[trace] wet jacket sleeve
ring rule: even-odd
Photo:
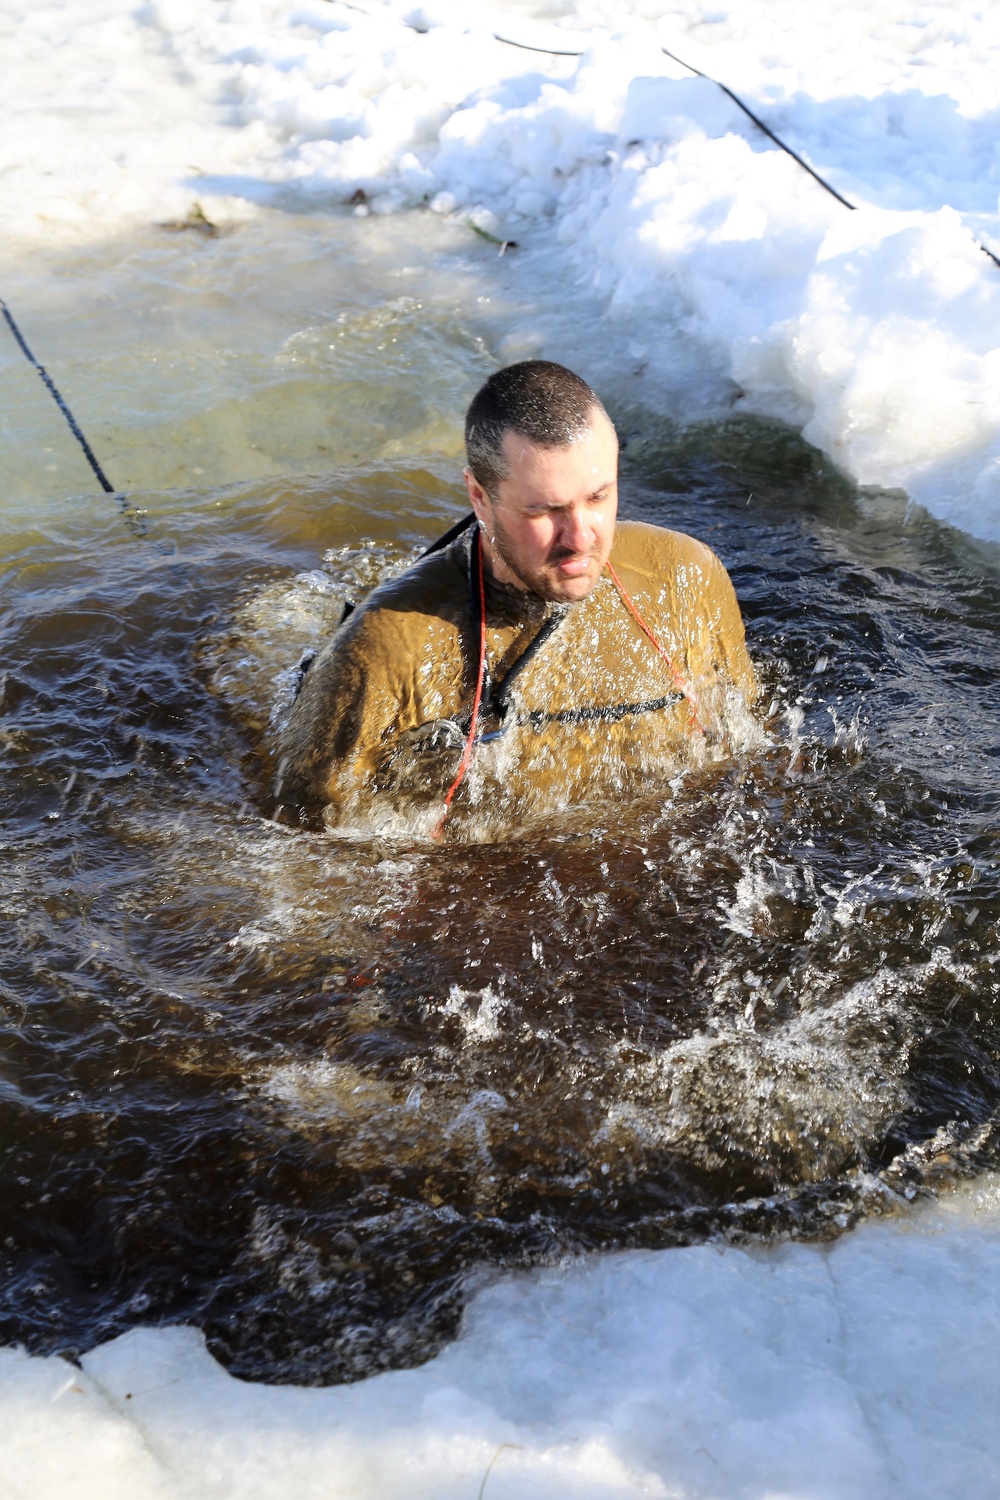
[[[400,673],[407,654],[391,650],[392,626],[383,617],[363,612],[351,618],[317,658],[308,672],[278,745],[277,803],[314,815],[326,807],[329,822],[364,789],[370,790],[383,747],[412,722],[412,694]]]

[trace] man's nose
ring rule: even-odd
[[[585,507],[581,506],[569,506],[560,513],[560,521],[559,542],[562,547],[573,552],[586,552],[590,550],[593,541],[592,532]]]

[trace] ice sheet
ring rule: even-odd
[[[225,1373],[192,1328],[138,1329],[84,1356],[82,1368],[9,1350],[0,1354],[0,1416],[4,1433],[5,1491],[11,1500],[54,1500],[67,1494],[148,1500],[215,1497],[380,1500],[417,1496],[470,1500],[616,1500],[637,1497],[844,1500],[993,1500],[999,1486],[1000,1182],[993,1178],[894,1222],[870,1222],[830,1245],[748,1250],[707,1245],[658,1253],[626,1252],[528,1274],[502,1276],[473,1296],[459,1339],[421,1369],[383,1374],[345,1388],[309,1389],[244,1384]]]

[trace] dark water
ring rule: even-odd
[[[451,467],[381,467],[204,492],[160,515],[155,493],[135,499],[150,514],[138,525],[96,499],[58,524],[24,525],[5,539],[0,707],[0,1048],[0,1335],[35,1350],[80,1351],[139,1322],[196,1322],[231,1369],[253,1379],[327,1383],[422,1359],[454,1330],[468,1273],[602,1247],[829,1234],[1000,1159],[993,1122],[1000,1094],[997,988],[1000,588],[991,560],[888,496],[858,497],[791,435],[748,422],[668,440],[637,429],[628,439],[625,513],[686,528],[709,540],[733,572],[771,708],[764,748],[688,777],[634,805],[581,809],[500,842],[376,844],[294,832],[268,822],[262,735],[280,670],[356,590],[445,528],[456,512]]]

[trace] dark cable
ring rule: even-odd
[[[493,38],[502,43],[522,49],[554,56],[577,57],[583,55],[580,51],[562,50],[538,47],[525,43],[516,41],[498,34],[494,33]]]
[[[569,725],[594,722],[617,723],[627,717],[657,711],[683,701],[684,695],[678,691],[655,699],[607,706],[587,706],[550,712],[540,710],[532,711],[513,720],[506,720],[499,729],[479,736],[479,743],[484,744],[495,742],[505,736],[512,728],[529,725],[538,731],[550,725]]]
[[[26,358],[34,367],[59,408],[80,445],[101,487],[106,493],[115,494],[114,486],[110,483],[76,421],[70,409],[43,365],[34,356],[4,300],[0,297],[0,309],[15,339]]]
[[[729,87],[689,64],[665,47],[661,47],[662,52],[688,71],[713,84],[728,96],[766,136],[787,154],[830,194],[848,209],[854,211],[857,207],[840,193],[759,118]],[[517,42],[494,33],[494,40],[527,50],[558,56],[582,56],[580,51],[559,51]],[[975,240],[976,245],[1000,269],[1000,257],[983,242]]]
[[[683,67],[721,89],[753,122],[757,127],[794,160],[834,197],[852,212],[857,206],[848,200],[820,176],[807,162],[786,144],[731,90],[727,86],[703,73],[671,52],[666,47],[662,47],[662,52]],[[974,240],[975,245],[1000,268],[1000,257],[980,241]]]
[[[808,173],[829,193],[848,209],[853,210],[857,207],[848,200],[827,182],[800,156],[784,142],[730,89],[725,85],[682,60],[663,46],[662,52],[680,65],[697,76],[715,85],[731,99],[765,135],[794,160]]]
[[[568,607],[557,607],[544,622],[534,638],[509,669],[502,680],[497,685],[488,679],[484,696],[484,713],[495,713],[504,719],[510,707],[510,695],[516,681],[567,617]]]
[[[679,58],[665,47],[661,47],[662,52],[688,71],[720,88],[748,117],[761,131],[805,170],[828,192],[851,211],[856,207],[820,176],[808,163],[785,143],[728,87]],[[534,46],[494,34],[495,40],[527,50],[558,56],[582,56],[580,51],[559,51]]]

